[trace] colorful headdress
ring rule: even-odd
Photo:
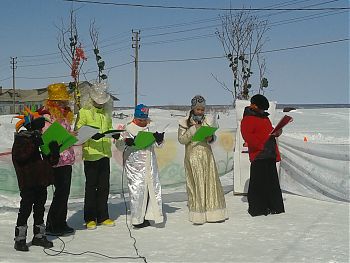
[[[17,133],[22,126],[27,127],[35,120],[39,118],[41,118],[45,119],[43,115],[46,114],[50,113],[49,112],[45,110],[43,110],[43,108],[38,109],[37,111],[33,112],[26,106],[24,108],[23,115],[19,115],[14,117],[20,119],[16,124],[15,126],[16,130]]]

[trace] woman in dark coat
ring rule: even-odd
[[[248,199],[249,207],[248,211],[251,216],[257,216],[262,215],[283,213],[285,211],[276,166],[276,162],[280,161],[280,156],[275,137],[279,136],[281,132],[274,136],[270,135],[270,134],[273,129],[271,122],[268,117],[269,113],[265,112],[269,107],[269,102],[263,95],[257,94],[251,98],[251,105],[245,108],[244,114],[241,123],[241,130],[242,136],[248,145],[249,157],[251,162],[250,173],[250,178],[248,192]]]

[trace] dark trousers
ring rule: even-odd
[[[253,216],[262,215],[266,215],[270,213],[281,213],[285,211],[279,182],[278,175],[276,167],[276,163],[274,159],[263,159],[259,160],[255,160],[251,163],[250,172],[250,178],[248,192],[248,198],[249,208],[248,212]]]
[[[22,226],[27,225],[28,219],[33,209],[34,225],[39,225],[44,223],[44,217],[45,205],[47,198],[47,186],[36,186],[30,188],[24,189],[20,191],[21,200],[20,202],[20,206],[17,219],[17,226]]]
[[[110,186],[110,158],[105,157],[96,161],[84,161],[84,170],[86,179],[85,188],[84,213],[84,218],[85,222],[92,221],[96,221],[100,223],[109,218],[108,207],[108,198]]]
[[[70,192],[72,171],[72,165],[67,165],[65,166],[57,167],[53,168],[54,172],[54,184],[53,184],[55,188],[52,201],[47,217],[47,225],[54,229],[63,227],[66,225],[67,211],[67,205]]]

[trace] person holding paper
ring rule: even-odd
[[[226,204],[223,189],[220,181],[216,164],[210,144],[214,142],[216,138],[215,135],[208,136],[202,141],[193,140],[198,130],[203,126],[213,126],[213,120],[211,120],[204,115],[206,103],[202,96],[198,95],[191,100],[191,110],[188,116],[179,121],[178,136],[178,141],[185,146],[185,157],[184,161],[186,176],[186,182],[188,198],[189,220],[194,224],[203,224],[207,222],[222,222],[228,219],[226,212]]]
[[[135,228],[141,228],[150,226],[149,220],[153,220],[157,223],[163,223],[161,188],[159,177],[156,155],[154,149],[154,144],[157,148],[162,145],[164,138],[164,132],[160,133],[158,132],[150,133],[148,125],[149,123],[148,113],[150,108],[142,104],[138,104],[135,108],[133,121],[129,123],[125,126],[126,131],[121,135],[121,139],[116,141],[116,146],[118,150],[123,151],[124,169],[125,174],[128,180],[128,185],[131,201],[131,222]]]
[[[14,137],[14,141],[12,149],[12,160],[16,173],[21,199],[15,230],[15,243],[14,248],[18,251],[29,251],[26,241],[27,233],[27,222],[32,210],[34,220],[32,245],[47,248],[53,247],[53,243],[47,240],[45,233],[44,215],[45,209],[45,205],[47,198],[47,186],[53,183],[53,172],[52,165],[57,165],[59,158],[59,146],[57,141],[52,141],[49,145],[50,150],[47,156],[40,151],[40,147],[43,143],[42,136],[42,129],[46,123],[41,109],[36,112],[31,112],[27,107],[24,115],[18,116],[21,120],[16,123],[16,132]],[[23,126],[27,130],[20,130]]]
[[[67,224],[67,220],[68,200],[70,192],[72,172],[72,166],[75,161],[75,154],[72,146],[60,153],[60,156],[58,164],[54,166],[54,190],[52,202],[49,209],[46,222],[46,232],[50,235],[60,236],[73,233],[75,230]],[[45,126],[44,130],[48,129],[52,123],[57,122],[63,126],[67,131],[75,135],[75,132],[73,132],[71,126],[73,122],[74,115],[69,105],[71,99],[66,86],[64,83],[56,83],[48,86],[48,98],[45,103],[45,108],[49,113],[45,116],[51,120]]]
[[[249,206],[248,213],[253,216],[283,213],[285,211],[276,166],[276,162],[280,161],[280,156],[275,137],[281,136],[282,129],[273,135],[270,134],[273,129],[271,122],[266,111],[269,107],[269,102],[265,96],[258,94],[251,98],[251,105],[245,108],[241,125],[241,134],[248,146],[249,157],[251,162],[250,173],[250,178],[248,192],[248,200]]]
[[[115,226],[115,222],[109,217],[108,206],[108,198],[110,187],[110,159],[112,155],[111,148],[111,138],[105,138],[103,133],[112,129],[112,120],[111,116],[112,106],[112,101],[108,93],[106,84],[102,83],[97,83],[91,86],[88,99],[84,102],[82,107],[79,111],[75,129],[79,129],[83,126],[87,125],[99,128],[99,132],[97,133],[84,143],[82,148],[84,164],[84,170],[86,179],[85,186],[84,211],[84,219],[86,223],[86,229],[91,230],[96,229],[97,224],[105,226]],[[113,137],[118,139],[119,133]]]

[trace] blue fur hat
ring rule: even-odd
[[[148,119],[149,108],[145,105],[144,104],[140,104],[136,106],[135,109],[134,113],[134,117],[138,119]]]

